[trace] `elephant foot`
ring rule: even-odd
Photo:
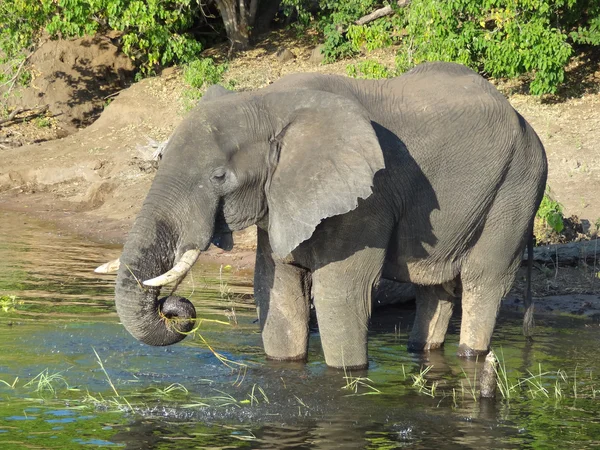
[[[308,354],[305,353],[290,357],[286,356],[272,356],[267,354],[266,357],[267,360],[276,361],[300,362],[306,362],[307,360],[307,355]]]
[[[474,359],[478,357],[487,355],[490,349],[481,350],[477,350],[470,347],[465,344],[460,344],[457,352],[457,356],[463,358]]]
[[[352,365],[340,365],[342,366],[328,364],[326,365],[330,368],[342,371],[349,371],[356,370],[356,371],[360,370],[364,370],[368,369],[368,362],[364,364]]]
[[[434,342],[428,343],[409,341],[407,345],[407,350],[413,353],[428,352],[433,350],[437,350],[442,348],[445,342]]]

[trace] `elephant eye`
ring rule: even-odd
[[[220,167],[215,169],[212,173],[210,177],[211,182],[218,185],[218,184],[222,184],[225,180],[227,175],[227,171],[224,167]]]

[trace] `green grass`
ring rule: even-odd
[[[429,365],[431,366],[421,367],[420,371],[416,374],[411,374],[412,381],[412,386],[417,390],[419,394],[423,394],[433,398],[435,398],[437,389],[438,381],[428,382],[426,376],[433,367],[433,365]]]
[[[2,295],[0,298],[0,309],[6,313],[11,312],[16,310],[18,306],[23,304],[23,301],[18,300],[17,296],[11,295]]]

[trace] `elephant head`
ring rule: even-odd
[[[222,89],[213,89],[207,100],[201,102],[178,127],[170,139],[154,181],[124,246],[116,283],[116,307],[122,323],[133,336],[149,345],[168,345],[180,341],[193,326],[196,311],[188,300],[175,296],[160,298],[161,284],[179,279],[211,243],[226,249],[232,246],[231,233],[257,223],[268,232],[274,254],[283,258],[309,237],[323,219],[350,211],[356,207],[359,199],[371,195],[374,174],[384,166],[382,152],[367,113],[358,103],[338,95],[310,89],[275,89],[275,85],[257,93],[240,93],[229,95]]]

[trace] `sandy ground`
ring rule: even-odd
[[[143,201],[155,173],[156,164],[151,160],[156,144],[165,140],[185,115],[184,86],[180,71],[170,68],[159,76],[143,80],[110,95],[110,101],[104,101],[102,113],[91,125],[72,133],[53,116],[48,128],[33,120],[0,128],[0,209],[24,212],[54,222],[67,229],[96,241],[122,243]],[[584,59],[573,66],[573,75],[585,81],[557,97],[540,100],[522,94],[513,86],[499,84],[513,105],[533,126],[546,148],[549,165],[549,184],[553,196],[564,205],[565,216],[576,215],[588,230],[594,230],[600,217],[600,62]],[[299,41],[289,35],[273,34],[273,38],[231,60],[225,81],[234,83],[238,90],[259,88],[288,73],[310,71],[345,73],[349,61],[317,66],[308,61],[313,43],[311,35]],[[583,305],[600,303],[600,282],[595,266],[548,271],[546,267],[535,269],[535,294],[541,296],[578,295]],[[205,257],[251,267],[253,261],[254,233],[250,231],[236,235],[236,250],[230,254],[212,248]],[[367,57],[393,67],[394,51],[374,52]],[[286,62],[278,61],[277,52],[282,46],[291,50],[296,57]],[[524,289],[521,273],[512,295],[519,297]],[[99,78],[92,73],[85,81],[88,85]],[[80,106],[80,110],[88,112],[93,109]],[[573,303],[572,311],[582,310]],[[18,138],[19,147],[12,147]]]

